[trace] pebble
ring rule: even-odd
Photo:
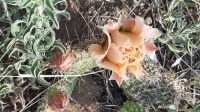
[[[145,20],[145,23],[148,25],[152,24],[152,20],[151,17],[147,17]]]
[[[144,7],[145,3],[141,2],[140,5],[140,7]]]
[[[109,3],[115,3],[115,0],[104,0],[107,1]]]
[[[94,6],[91,6],[88,11],[88,14],[91,15],[95,14],[96,10]]]

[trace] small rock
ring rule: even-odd
[[[140,5],[140,7],[142,7],[146,4],[142,2],[141,2]]]
[[[145,20],[145,23],[148,25],[152,24],[152,20],[151,17],[147,17]]]
[[[95,14],[96,11],[94,6],[91,6],[88,11],[88,14],[91,15]]]
[[[115,3],[115,1],[113,0],[104,0],[107,1],[109,3]]]

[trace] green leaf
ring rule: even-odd
[[[31,9],[29,13],[28,20],[27,21],[29,26],[32,22],[32,21],[36,16],[36,8],[39,6],[35,4]]]
[[[56,15],[53,11],[48,8],[45,8],[45,10],[48,16],[49,16],[53,23],[56,29],[59,29],[59,23]]]
[[[200,103],[197,103],[192,110],[192,112],[200,112]]]
[[[5,0],[5,2],[12,5],[16,5],[20,6],[21,0],[20,1],[18,0]],[[2,1],[1,0],[1,2],[2,2]]]
[[[29,54],[29,51],[23,48],[16,48],[12,49],[13,50],[9,53],[8,57],[10,58],[11,57],[13,53],[17,51],[22,53],[23,54]]]
[[[169,6],[168,11],[170,12],[178,5],[180,1],[178,0],[172,0]]]
[[[12,5],[16,5],[20,7],[20,8],[24,8],[31,4],[33,1],[34,0],[5,0],[5,2]]]
[[[41,77],[40,78],[40,73],[41,71],[39,67],[40,64],[38,60],[35,60],[33,63],[32,67],[31,68],[31,72],[33,75],[37,80],[40,84],[45,85],[49,85],[50,83],[45,80]]]
[[[17,73],[19,73],[19,69],[21,68],[21,60],[17,60],[19,61],[14,63],[14,68]]]
[[[196,14],[200,15],[200,10],[196,12],[198,13]]]
[[[164,44],[168,43],[170,41],[169,38],[167,38],[161,39],[163,38],[158,38],[159,41]]]
[[[5,23],[9,23],[12,22],[4,17],[0,17],[0,21]]]
[[[187,22],[185,20],[182,20],[181,18],[178,17],[177,18],[175,18],[175,20],[177,24],[177,28],[179,29],[176,32],[178,32],[179,33],[182,32],[184,30],[187,24]],[[178,14],[177,14],[178,15]],[[178,31],[179,31],[179,32]]]
[[[1,76],[5,76],[10,72],[13,70],[8,71],[9,69],[10,68],[14,65],[11,64],[9,65],[3,69],[3,73],[2,71]]]
[[[55,40],[55,37],[53,36],[49,37],[45,37],[45,41],[48,43],[44,46],[47,48],[49,48],[54,44]]]
[[[27,65],[21,65],[21,68],[20,69],[26,73],[29,74],[32,72],[30,72],[31,66]]]
[[[187,7],[196,7],[196,4],[195,3],[191,3],[183,1],[180,1],[178,5],[178,6]]]
[[[54,6],[55,5],[58,3],[63,2],[62,0],[56,0],[50,1],[52,0],[46,0],[45,2],[45,6],[46,6],[45,10],[48,16],[49,16],[53,23],[56,29],[59,29],[59,24],[58,20],[57,15],[62,15],[68,19],[70,19],[70,15],[67,11],[63,10],[61,11],[57,10]]]
[[[40,84],[45,85],[50,85],[50,83],[48,82],[43,78],[38,75],[37,80]]]
[[[36,39],[33,44],[32,46],[34,54],[38,57],[40,57],[41,56],[39,51],[38,48],[39,43],[41,39],[41,38],[37,39]]]
[[[185,44],[185,38],[183,38],[182,36],[180,37],[175,38],[175,43],[181,44]]]
[[[53,1],[53,5],[55,5],[59,3],[66,2],[62,0],[53,0],[52,3]]]
[[[48,43],[44,46],[47,48],[51,47],[54,43],[56,39],[55,34],[55,32],[53,31],[51,31],[51,37],[45,36],[45,41]]]
[[[63,44],[58,42],[59,41],[55,41],[53,46],[59,48],[65,55],[66,53],[66,48]]]
[[[191,41],[190,44],[189,42],[190,47],[200,49],[200,45],[193,44]]]
[[[77,77],[73,78],[75,77],[72,78],[72,77],[69,78],[68,76],[67,80],[67,84],[65,86],[65,91],[68,95],[72,94],[73,91],[75,86],[78,79]]]
[[[20,17],[20,13],[18,8],[17,7],[12,9],[13,15],[13,21],[17,21]]]
[[[32,42],[34,38],[33,39],[33,35],[30,34],[32,33],[26,33],[24,36],[22,41],[25,46],[28,42],[29,41],[31,41]]]
[[[3,54],[1,55],[0,60],[8,53],[13,45],[16,41],[16,38],[10,39],[12,38],[9,38],[5,39],[3,44],[1,44],[5,46],[5,50]]]
[[[153,4],[157,10],[157,8],[160,8],[160,1],[158,0],[152,0]]]
[[[6,94],[10,92],[8,91],[12,91],[13,89],[11,84],[3,83],[5,84],[0,84],[0,95]]]
[[[45,3],[47,4],[45,4],[47,7],[48,8],[52,11],[54,11],[55,8],[54,8],[52,0],[45,0]]]
[[[48,16],[49,16],[53,23],[57,30],[58,28],[59,30],[59,24],[58,20],[57,15],[62,15],[66,17],[68,19],[70,19],[70,14],[64,10],[60,11],[55,8],[54,5],[58,4],[56,3],[64,2],[60,0],[56,0],[50,1],[52,0],[46,0],[45,2],[45,6],[46,6],[45,10]]]
[[[18,39],[14,38],[12,39],[10,39],[5,45],[6,50],[5,48],[6,51],[10,50],[13,45],[16,41]]]
[[[26,61],[26,56],[24,54],[16,60],[14,64],[14,68],[16,72],[17,70],[18,74],[21,67],[21,63]]]
[[[190,47],[190,43],[189,39],[186,39],[185,44],[185,46],[189,54],[190,52],[191,56],[192,54]]]
[[[200,89],[200,83],[195,83],[194,86],[199,89]]]
[[[145,108],[140,105],[137,103],[130,101],[126,101],[125,103],[124,101],[121,111],[124,112],[146,112]]]
[[[190,33],[199,33],[200,31],[200,22],[198,21],[194,23],[188,27],[189,28],[185,30],[191,30],[192,32]]]
[[[176,18],[180,18],[184,17],[184,16],[183,12],[177,12],[173,11],[172,14],[172,16]]]
[[[33,28],[37,27],[36,20],[37,19],[33,19],[30,25],[28,25],[28,26],[24,31],[24,36],[27,34],[31,34],[31,33],[33,29]]]
[[[31,0],[21,0],[23,1],[21,7],[21,8],[25,8],[31,5],[32,2],[33,4],[33,1]]]
[[[35,59],[32,65],[30,70],[33,76],[36,77],[38,76],[39,62],[37,59]]]
[[[23,23],[25,23],[25,21],[20,20],[16,20],[11,26],[11,34],[15,37],[16,37],[16,33],[19,32],[20,32],[20,26],[19,28],[18,24]]]
[[[168,47],[172,52],[177,53],[181,52],[183,51],[179,50],[175,47],[169,44],[167,44]]]
[[[69,13],[67,11],[63,10],[61,11],[56,11],[57,14],[60,14],[67,18],[69,21],[71,18],[71,17]]]

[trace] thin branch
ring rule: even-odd
[[[93,74],[102,72],[103,71],[105,70],[100,70],[100,71],[83,74],[75,75],[66,75],[68,74],[64,75],[40,75],[40,77],[76,77],[85,76]],[[15,77],[24,77],[22,78],[31,77],[35,77],[31,74],[18,74],[18,76],[0,76],[1,77],[5,77],[3,78],[8,77],[12,78]]]

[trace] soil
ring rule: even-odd
[[[123,89],[120,88],[115,81],[109,81],[107,78],[103,77],[103,74],[92,74],[94,75],[85,76],[81,77],[77,83],[71,97],[71,103],[69,108],[77,107],[78,105],[78,110],[81,109],[85,110],[87,112],[97,111],[98,112],[108,112],[119,111],[120,107],[118,107],[123,105],[123,104],[127,99],[125,94],[124,93]],[[108,84],[103,83],[105,82],[108,82]],[[112,105],[110,108],[109,105]],[[108,72],[110,71],[105,71]]]
[[[80,78],[77,83],[75,87],[75,91],[74,89],[72,96],[70,97],[77,102],[79,102],[79,103],[84,105],[85,104],[96,104],[97,99],[96,99],[99,93],[98,90],[99,90],[99,86],[95,85],[96,81],[92,80],[92,76],[84,76]]]

